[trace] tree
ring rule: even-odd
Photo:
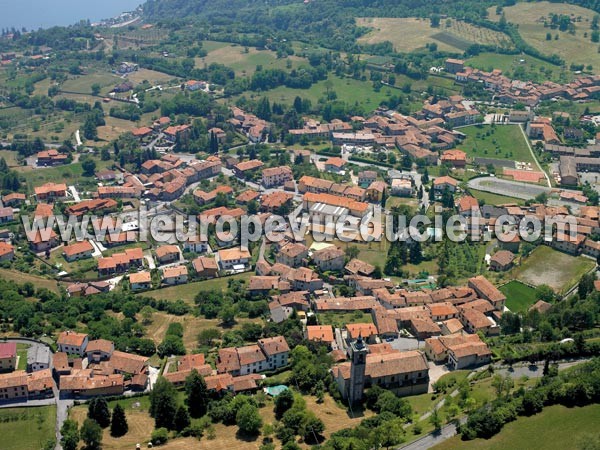
[[[583,275],[579,283],[578,287],[578,291],[579,297],[583,299],[587,297],[588,294],[594,291],[594,282],[596,278],[595,271],[584,275]]]
[[[275,406],[274,408],[275,418],[280,419],[286,411],[287,411],[293,406],[294,402],[294,397],[292,392],[288,389],[286,389],[277,396],[274,401]]]
[[[101,448],[102,438],[102,428],[95,420],[87,418],[83,423],[80,432],[81,438],[86,445],[86,450],[95,450]]]
[[[262,420],[258,411],[257,407],[250,404],[251,403],[246,403],[239,409],[236,415],[236,422],[241,432],[250,435],[256,435],[260,430],[262,426]]]
[[[350,246],[346,247],[345,252],[346,256],[349,260],[357,258],[360,252],[360,249],[355,245]]]
[[[214,341],[221,338],[221,331],[217,328],[207,328],[200,332],[198,336],[198,340],[200,345],[204,345],[211,346],[214,344]]]
[[[100,92],[101,91],[101,87],[99,84],[95,83],[91,85],[91,91],[93,96],[97,96]]]
[[[110,430],[111,436],[116,437],[120,437],[124,435],[128,432],[128,425],[124,410],[118,403],[113,409]]]
[[[96,120],[93,114],[88,114],[83,125],[83,135],[86,139],[91,140],[95,140],[98,138],[97,131],[97,125]]]
[[[434,405],[434,407],[429,418],[430,423],[434,426],[434,430],[439,430],[441,427],[442,421],[438,410]]]
[[[63,424],[60,431],[61,435],[61,444],[64,450],[76,450],[80,439],[80,436],[78,428],[78,423],[73,420],[67,419]]]
[[[87,417],[97,422],[102,428],[106,428],[110,425],[111,419],[110,411],[107,403],[105,399],[97,397],[92,399],[89,403],[88,408],[88,412]]]
[[[206,384],[203,377],[199,374],[197,370],[195,368],[185,380],[186,404],[188,407],[190,415],[195,418],[201,417],[206,414],[208,402],[208,394]]]
[[[166,428],[162,427],[163,428],[158,428],[153,431],[151,435],[151,441],[153,445],[160,445],[165,444],[168,440],[168,431]]]
[[[189,427],[191,423],[190,416],[188,410],[184,405],[180,405],[177,410],[174,419],[174,427],[176,431],[180,432]]]
[[[163,377],[160,377],[157,381],[153,389],[150,394],[150,406],[149,413],[155,420],[155,427],[159,428],[163,427],[169,429],[173,429],[173,422],[177,407],[176,397],[177,395],[176,390],[172,383]]]

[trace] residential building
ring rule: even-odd
[[[168,285],[172,285],[183,284],[187,283],[188,279],[188,271],[186,265],[179,265],[181,266],[167,267],[162,270],[163,274],[162,282]]]
[[[278,166],[280,167],[275,167],[263,169],[262,174],[262,184],[264,187],[269,188],[276,186],[280,186],[284,184],[289,181],[293,181],[293,176],[292,169],[288,166]]]
[[[58,351],[68,354],[75,354],[83,357],[88,343],[88,335],[83,333],[79,333],[71,331],[64,331],[59,334],[57,341]]]
[[[219,268],[216,259],[211,257],[206,257],[202,256],[197,258],[192,261],[192,266],[196,272],[198,278],[204,279],[208,279],[215,278],[218,274]]]
[[[34,372],[51,368],[50,367],[51,355],[50,348],[45,345],[31,345],[27,351],[27,372]]]
[[[288,365],[288,361],[290,349],[287,342],[283,336],[277,336],[275,337],[260,339],[258,342],[259,347],[261,348],[266,357],[267,370],[275,370]]]
[[[511,268],[516,257],[513,253],[507,250],[498,250],[495,254],[491,256],[490,261],[489,268],[493,271],[502,272],[510,269]]]
[[[251,259],[251,255],[249,251],[245,249],[234,248],[230,249],[219,250],[217,253],[217,261],[222,271],[223,270],[246,270],[248,266]]]
[[[340,271],[344,269],[345,263],[345,253],[342,249],[332,246],[313,252],[312,257],[313,261],[321,271]]]
[[[16,343],[12,342],[4,342],[0,344],[0,372],[12,371],[15,370],[17,363],[17,356]]]
[[[147,271],[139,271],[141,272],[136,272],[129,275],[130,288],[132,291],[145,290],[152,288],[152,280],[151,273]]]
[[[68,245],[63,247],[63,255],[66,260],[70,262],[87,258],[91,258],[94,251],[93,245],[88,241],[83,241]]]
[[[497,311],[503,311],[505,304],[506,296],[499,290],[488,280],[484,277],[480,275],[469,279],[468,286],[474,290],[480,297],[489,301]]]

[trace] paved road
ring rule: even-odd
[[[454,424],[447,424],[440,429],[437,433],[432,433],[425,436],[413,442],[403,446],[397,448],[397,449],[408,450],[425,450],[430,448],[456,435],[458,430]],[[466,422],[466,418],[460,418],[461,423]]]
[[[552,186],[551,181],[547,173],[541,166],[538,161],[534,151],[532,147],[531,146],[530,141],[524,130],[523,126],[519,125],[518,125],[524,139],[527,145],[531,155],[535,163],[539,170],[543,173],[546,180],[547,186],[550,187]]]

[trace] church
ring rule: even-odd
[[[348,348],[350,361],[339,364],[333,368],[333,374],[343,398],[348,400],[351,405],[362,401],[364,390],[376,385],[393,392],[400,396],[421,394],[427,392],[429,383],[429,369],[425,355],[419,351],[407,351],[403,352],[392,349],[389,344],[380,344],[368,345],[360,335]]]

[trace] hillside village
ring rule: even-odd
[[[253,67],[210,61],[210,53],[231,49],[218,44],[226,31],[211,29],[213,41],[200,34],[179,54],[190,26],[166,32],[171,25],[145,22],[143,8],[122,31],[90,27],[84,48],[19,46],[20,33],[0,33],[0,110],[36,101],[34,116],[68,117],[65,140],[42,126],[29,133],[0,119],[0,406],[10,412],[54,408],[48,448],[69,448],[68,438],[79,432],[73,450],[92,426],[109,449],[121,445],[200,445],[268,449],[325,448],[429,448],[459,433],[465,441],[497,435],[504,424],[558,405],[588,407],[597,402],[597,373],[600,225],[598,174],[600,170],[600,75],[585,66],[543,78],[551,59],[525,52],[510,54],[510,69],[472,63],[488,46],[453,53],[428,43],[424,54],[413,60],[381,56],[386,43],[370,43],[371,57],[363,61],[350,51],[299,50],[275,33],[263,43],[233,42],[235,59],[257,58]],[[31,75],[84,52],[90,63],[69,69],[69,76],[38,79],[29,94],[2,85],[18,73]],[[99,402],[114,413],[124,404],[125,431],[122,435],[92,417]],[[266,230],[278,216],[288,221],[248,240],[248,219]],[[65,85],[89,76],[98,77],[85,94]],[[379,236],[374,240],[327,225],[338,222]],[[62,239],[67,221],[87,234]],[[352,89],[367,83],[366,99],[355,99]],[[100,61],[111,77],[104,79],[91,68]],[[517,27],[501,31],[514,40]]]

